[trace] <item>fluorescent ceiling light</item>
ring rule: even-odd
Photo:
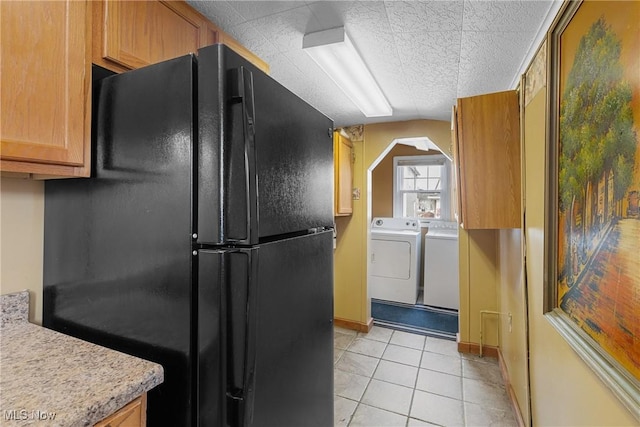
[[[345,32],[343,26],[327,30],[306,34],[303,39],[303,48],[311,57],[333,80],[367,117],[391,116],[393,110]]]

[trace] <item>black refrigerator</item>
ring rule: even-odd
[[[147,419],[149,426],[333,426],[333,166],[332,121],[229,49],[216,44],[183,57],[94,81],[92,122],[92,176],[88,179],[49,180],[45,185],[44,296],[43,322],[46,327],[162,364],[165,371],[165,382],[149,392]]]

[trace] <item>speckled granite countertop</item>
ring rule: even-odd
[[[163,369],[161,365],[83,341],[27,322],[29,293],[25,292],[0,296],[1,321],[0,326],[0,426],[40,425],[45,426],[90,426],[103,419],[162,382],[164,377]]]

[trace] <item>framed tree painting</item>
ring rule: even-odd
[[[545,299],[546,316],[579,355],[613,391],[640,421],[640,53],[640,1],[565,1],[548,34],[547,191]]]

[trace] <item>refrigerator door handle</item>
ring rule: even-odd
[[[257,283],[258,251],[254,249],[239,249],[226,252],[225,257],[225,283],[226,307],[224,323],[226,331],[227,351],[226,357],[227,393],[229,409],[228,415],[232,425],[243,426],[251,426],[253,417],[255,386],[257,311]]]
[[[235,235],[229,233],[226,240],[241,244],[258,244],[258,192],[257,165],[255,141],[255,106],[254,101],[253,78],[251,71],[242,66],[231,70],[231,102],[241,104],[243,144],[244,148],[243,159],[235,160],[243,163],[241,168],[244,172],[245,198],[246,214],[244,227],[238,227],[244,229],[244,235]],[[228,215],[229,220],[233,221],[232,216]],[[232,114],[231,120],[237,120]]]
[[[254,399],[255,393],[256,363],[257,322],[258,315],[257,310],[258,275],[258,251],[253,249],[250,253],[248,275],[247,318],[247,335],[245,355],[245,375],[244,379],[245,395],[245,404],[243,425],[248,426],[253,424]]]

